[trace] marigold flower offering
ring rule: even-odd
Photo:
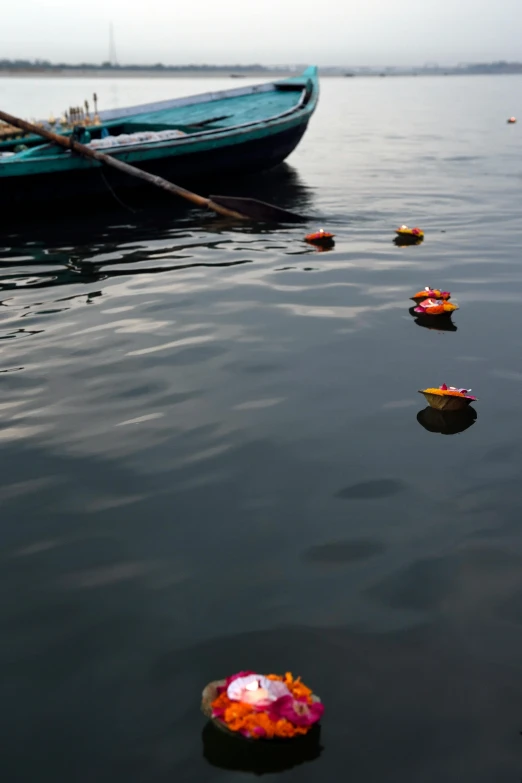
[[[283,676],[272,674],[264,675],[249,671],[242,671],[223,680],[208,684],[203,693],[203,710],[219,727],[249,739],[293,738],[308,733],[314,724],[318,723],[324,712],[324,708],[319,698],[302,682],[300,677],[294,678],[290,672]]]
[[[454,411],[463,409],[472,402],[478,399],[474,396],[470,395],[471,389],[454,387],[443,384],[439,387],[430,387],[419,391],[424,395],[430,406],[442,410]]]
[[[451,296],[450,292],[439,289],[434,289],[428,286],[426,286],[423,290],[419,291],[411,297],[412,300],[418,302],[431,298],[445,301],[449,300]]]
[[[424,315],[448,315],[458,309],[458,305],[441,299],[428,298],[418,304],[414,309],[415,312]]]
[[[409,236],[414,237],[419,239],[424,237],[424,233],[419,227],[410,228],[405,225],[403,225],[396,229],[396,233],[400,236]]]

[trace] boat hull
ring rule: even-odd
[[[183,186],[199,183],[214,183],[224,176],[240,178],[246,175],[274,167],[286,159],[295,149],[307,129],[308,118],[300,124],[265,138],[249,140],[223,147],[218,152],[211,149],[132,164],[152,174],[161,176]],[[128,191],[152,192],[165,200],[173,197],[141,180],[124,174],[112,168],[93,167],[80,172],[72,170],[42,174],[30,174],[10,180],[9,187],[0,187],[0,208],[3,212],[18,213],[29,204],[39,205],[40,210],[47,210],[66,205],[73,199],[75,208],[81,203],[90,203],[123,198]]]

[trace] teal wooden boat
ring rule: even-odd
[[[264,84],[102,112],[99,124],[73,130],[82,142],[133,165],[182,185],[198,181],[223,181],[223,176],[244,174],[272,167],[283,161],[298,146],[318,102],[319,86],[316,67],[309,67],[299,76]],[[65,150],[35,137],[23,139],[26,149],[15,152],[13,142],[0,146],[0,206],[3,212],[19,211],[33,201],[47,208],[61,204],[74,206],[86,200],[96,204],[113,189],[117,193],[144,186],[141,181]]]

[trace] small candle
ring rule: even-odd
[[[245,686],[245,691],[243,695],[242,701],[251,704],[257,704],[261,702],[269,701],[270,697],[267,690],[261,687],[257,680]]]

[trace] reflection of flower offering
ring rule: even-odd
[[[459,330],[452,320],[451,314],[441,317],[436,318],[415,312],[415,307],[411,307],[408,311],[411,316],[415,318],[415,324],[430,331],[439,333],[441,334],[445,332],[455,332]]]
[[[458,309],[458,305],[447,301],[441,298],[437,299],[432,298],[428,298],[419,303],[414,309],[414,312],[422,315],[436,316],[437,315],[448,315]]]
[[[417,414],[417,420],[421,426],[429,432],[447,435],[454,435],[464,432],[476,422],[477,414],[473,407],[469,406],[462,410],[451,411],[439,410],[428,406]]]
[[[314,247],[315,252],[319,253],[323,253],[332,251],[335,246],[335,242],[334,244],[333,240],[331,244],[317,244],[311,243]]]
[[[411,298],[413,301],[420,302],[424,300],[432,298],[434,299],[446,301],[451,298],[451,294],[447,291],[443,291],[439,289],[433,289],[427,285],[423,290],[418,292],[413,296]]]
[[[424,233],[419,227],[410,228],[405,225],[403,225],[396,229],[396,234],[400,236],[407,236],[412,237],[416,239],[420,239],[424,237]]]
[[[425,397],[430,406],[437,409],[451,411],[460,410],[466,407],[472,402],[478,399],[470,394],[471,389],[452,387],[444,384],[438,388],[432,387],[423,390],[419,390]]]
[[[299,678],[294,679],[291,673],[286,673],[283,677],[271,674],[266,676],[250,672],[241,672],[219,682],[210,683],[204,690],[202,707],[203,711],[219,727],[249,739],[258,739],[291,738],[307,734],[313,725],[318,723],[324,711],[321,701]]]
[[[305,238],[306,242],[323,247],[332,247],[334,244],[334,234],[325,231],[321,228],[319,231],[308,234]]]

